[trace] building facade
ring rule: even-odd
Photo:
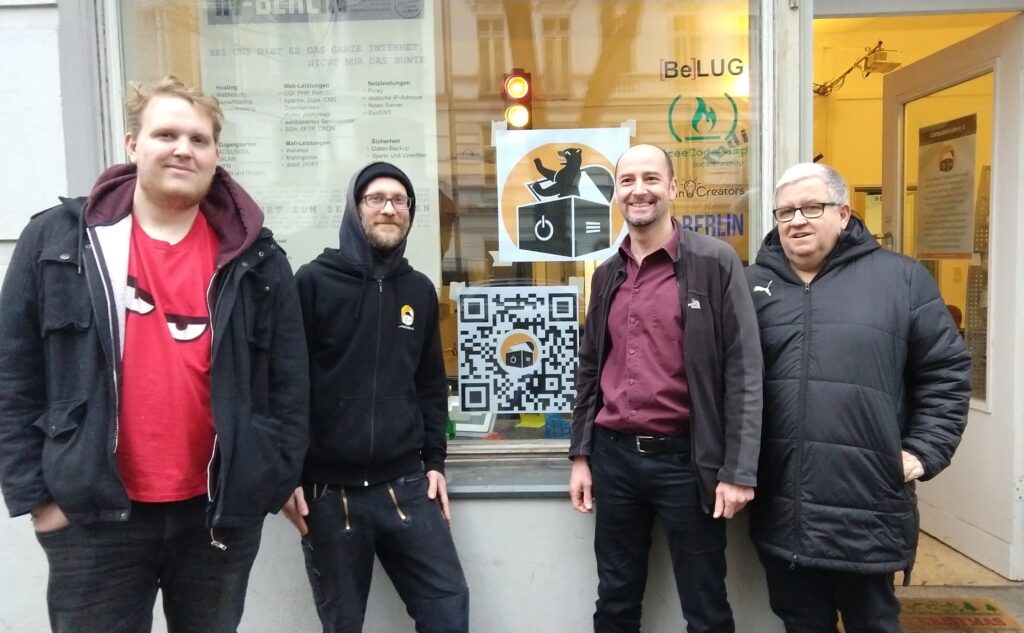
[[[843,101],[820,102],[811,88],[844,66],[841,48],[834,63],[812,51],[814,18],[851,16],[844,3],[821,0],[511,0],[99,0],[47,2],[0,0],[0,52],[10,62],[0,102],[0,129],[10,145],[2,160],[7,201],[0,224],[0,266],[6,267],[19,232],[31,214],[53,205],[57,195],[85,195],[102,168],[124,160],[121,98],[126,84],[173,74],[219,97],[226,115],[220,162],[256,197],[295,268],[335,242],[349,176],[369,160],[389,160],[409,172],[416,187],[417,215],[407,254],[438,288],[451,397],[450,480],[456,500],[454,530],[471,586],[473,628],[492,632],[584,630],[596,595],[591,523],[567,504],[567,434],[576,344],[594,267],[613,250],[624,230],[608,194],[609,174],[620,151],[638,142],[660,145],[672,156],[680,191],[672,209],[681,227],[725,239],[748,262],[771,225],[772,183],[789,164],[814,158],[829,137],[826,160],[845,173],[861,161],[842,146],[858,135],[819,131],[821,111],[840,119]],[[965,73],[965,81],[992,74],[990,87],[966,90],[976,100],[927,110],[881,109],[901,93],[906,103],[953,88],[940,82],[899,91],[878,98],[877,137],[895,138],[969,111],[981,113],[970,212],[972,234],[965,247],[935,254],[918,247],[926,213],[905,200],[916,189],[917,143],[886,145],[870,158],[878,175],[856,175],[869,225],[887,245],[931,261],[944,293],[969,316],[964,331],[983,372],[960,465],[921,491],[925,528],[1008,577],[1024,578],[1024,405],[1024,370],[1013,360],[1024,336],[1024,314],[1016,309],[1016,297],[1024,294],[1024,218],[1008,178],[1021,171],[1020,98],[1006,100],[1005,86],[1022,85],[1020,74],[1005,70],[1023,47],[1019,30],[1003,25],[1008,44]],[[244,631],[317,630],[297,537],[281,518],[270,518],[254,573]],[[24,520],[0,523],[0,564],[10,571],[0,583],[0,621],[19,631],[45,628],[45,563]],[[739,519],[731,529],[729,588],[741,630],[774,630],[760,569]],[[645,619],[651,631],[683,628],[663,543],[656,544]],[[909,2],[858,7],[860,16],[1024,9],[1023,2]],[[405,615],[390,587],[381,582],[369,614],[367,630],[405,630]],[[527,78],[529,124],[519,130],[507,122],[505,80],[513,74]],[[989,510],[979,518],[964,494],[978,484],[978,468]],[[902,76],[925,78],[926,67],[907,64]],[[934,51],[968,38],[966,33],[947,37]],[[558,188],[571,174],[576,189]],[[983,249],[973,233],[987,230]]]

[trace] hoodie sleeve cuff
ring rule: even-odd
[[[424,471],[427,472],[432,471],[436,471],[445,476],[445,462],[442,460],[439,461],[435,460],[424,460]]]

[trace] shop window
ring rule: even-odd
[[[575,354],[597,256],[614,254],[622,223],[600,168],[611,170],[615,161],[595,149],[599,135],[613,135],[622,148],[639,143],[658,144],[670,154],[681,189],[672,210],[681,227],[715,236],[731,244],[745,261],[748,257],[750,192],[755,185],[750,154],[751,140],[761,130],[750,80],[758,38],[748,30],[752,0],[681,0],[670,3],[612,0],[547,3],[482,0],[383,3],[196,0],[119,1],[122,76],[127,80],[152,80],[171,72],[219,97],[227,117],[221,143],[221,163],[257,198],[296,267],[335,243],[348,179],[365,161],[390,160],[407,170],[416,186],[417,217],[406,255],[436,283],[442,303],[442,339],[452,390],[453,453],[476,450],[482,440],[505,441],[509,452],[565,452]],[[526,371],[537,348],[531,340],[509,339],[504,349],[479,337],[472,345],[460,340],[459,291],[483,289],[496,295],[511,287],[521,303],[544,307],[543,318],[559,322],[550,342],[558,352],[549,365],[568,370],[566,383],[547,383]],[[532,256],[522,224],[546,236],[546,215],[527,216],[555,182],[535,167],[535,158],[551,173],[565,168],[567,158],[553,151],[582,147],[578,169],[592,168],[575,213],[601,206],[593,197],[606,194],[607,214],[591,222],[601,229],[584,247]],[[550,140],[536,156],[514,149],[521,138],[492,134],[493,122],[503,121],[502,79],[516,67],[530,76],[532,131]],[[475,411],[467,411],[464,351],[473,349],[494,355],[473,373]],[[502,373],[518,378],[485,394],[480,385]],[[531,400],[536,389],[565,397]],[[527,446],[517,440],[545,440]]]

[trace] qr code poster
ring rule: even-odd
[[[458,293],[458,347],[460,407],[465,412],[526,413],[570,412],[575,394],[574,384],[579,334],[577,287],[527,287],[465,288]]]

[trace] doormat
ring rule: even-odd
[[[1018,621],[995,602],[986,598],[902,598],[900,601],[902,608],[900,620],[904,633],[1024,633],[1024,629]]]

